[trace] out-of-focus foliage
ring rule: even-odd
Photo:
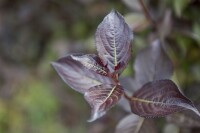
[[[0,3],[0,133],[64,133],[113,133],[117,123],[126,113],[119,107],[112,108],[106,116],[95,122],[89,124],[85,121],[89,116],[89,106],[84,101],[81,95],[73,91],[60,80],[50,65],[50,62],[68,53],[95,53],[94,38],[95,30],[106,14],[113,8],[117,10],[124,16],[134,33],[133,56],[131,60],[133,60],[140,49],[146,47],[153,38],[158,37],[164,42],[166,51],[174,63],[175,72],[173,78],[176,83],[182,88],[186,95],[193,100],[196,104],[200,103],[200,92],[199,94],[200,82],[200,21],[199,17],[200,7],[200,0],[144,0],[155,23],[150,20],[143,11],[140,4],[137,0],[112,0],[108,1],[104,0],[38,0],[1,0]],[[167,121],[163,118],[156,120],[159,131],[165,133],[173,130],[173,132],[183,132],[198,133],[200,128],[184,128],[175,122]],[[129,64],[128,68],[121,74],[124,76],[133,75],[132,64]]]

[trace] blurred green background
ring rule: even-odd
[[[150,19],[146,18],[140,4],[137,0],[42,0],[1,0],[0,3],[0,133],[113,133],[117,122],[127,113],[117,106],[112,109],[102,118],[92,123],[86,122],[90,115],[90,107],[85,101],[82,95],[69,88],[59,77],[49,63],[68,53],[96,53],[94,38],[95,31],[98,25],[107,14],[114,8],[122,14],[129,25],[132,29],[135,37],[133,45],[133,55],[129,66],[122,76],[133,75],[133,70],[132,66],[135,56],[139,50],[149,45],[152,38],[158,37],[165,43],[167,51],[174,64],[175,72],[173,77],[188,97],[192,99],[196,104],[200,103],[200,19],[199,15],[200,11],[200,0],[144,0],[149,10],[151,17],[157,23],[152,23]],[[160,127],[160,132],[165,132],[165,124]],[[180,127],[176,126],[178,132],[182,130]]]

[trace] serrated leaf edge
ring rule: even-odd
[[[105,70],[100,67],[97,66],[89,63],[87,62],[81,62],[83,61],[80,62],[80,60],[76,57],[72,55],[71,54],[72,59],[76,60],[77,61],[78,61],[85,67],[88,69],[92,68],[93,66],[96,70],[100,70],[99,71],[103,73],[101,74],[106,74],[104,75],[108,74]]]

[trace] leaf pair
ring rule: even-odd
[[[100,57],[104,65],[108,67],[109,71],[112,73],[121,73],[125,68],[128,63],[129,60],[131,55],[131,43],[133,39],[133,35],[131,30],[129,27],[125,22],[123,16],[119,14],[119,13],[113,10],[113,11],[106,16],[103,21],[98,27],[95,36],[96,45],[99,57]]]
[[[163,47],[161,43],[156,39],[151,45],[144,49],[137,55],[134,66],[135,72],[135,77],[134,79],[130,77],[126,77],[120,80],[122,84],[126,91],[130,93],[131,97],[126,96],[128,100],[129,98],[129,103],[131,108],[131,112],[135,114],[139,115],[138,117],[132,114],[127,116],[120,121],[116,129],[116,133],[121,132],[130,133],[134,132],[138,133],[155,132],[155,128],[150,129],[147,131],[144,130],[153,126],[148,127],[146,124],[149,120],[144,119],[139,116],[146,117],[144,118],[152,117],[156,117],[165,116],[173,113],[179,111],[186,109],[190,109],[200,116],[199,112],[190,100],[183,95],[173,81],[168,79],[172,76],[173,70],[173,66],[171,61],[165,52]],[[127,106],[123,100],[121,104],[127,111]]]
[[[171,61],[165,52],[160,42],[156,40],[148,47],[143,50],[137,55],[134,66],[135,72],[135,79],[132,79],[137,86],[142,86],[139,88],[134,88],[135,91],[132,96],[129,100],[132,112],[140,116],[145,117],[156,117],[165,116],[172,113],[185,109],[189,109],[193,111],[198,115],[200,115],[198,111],[191,101],[183,95],[173,81],[168,79],[172,76],[173,70],[173,66]],[[133,88],[133,83],[126,83],[125,87]],[[131,81],[129,78],[127,81]]]
[[[64,81],[66,83],[72,88],[77,91],[83,94],[86,100],[90,105],[92,109],[92,115],[89,121],[93,121],[105,114],[107,110],[117,103],[121,97],[124,93],[124,92],[118,81],[118,76],[125,68],[128,63],[129,59],[131,55],[131,44],[133,37],[131,30],[125,22],[123,17],[117,12],[113,10],[105,17],[103,21],[98,27],[95,36],[96,45],[98,53],[98,56],[91,54],[86,55],[76,54],[69,55],[60,59],[57,61],[52,63],[53,66]]]

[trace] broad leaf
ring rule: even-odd
[[[90,88],[85,94],[84,96],[86,100],[87,100],[90,105],[92,109],[92,114],[90,120],[87,121],[91,122],[104,115],[106,112],[108,110],[119,101],[119,100],[123,94],[123,90],[121,86],[119,85],[115,85],[117,86],[110,84],[103,84],[105,85],[101,85]]]
[[[173,72],[173,66],[172,62],[167,55],[162,46],[159,40],[156,40],[148,47],[143,50],[137,55],[134,66],[135,72],[135,77],[138,82],[142,85],[148,82],[155,80],[164,79],[168,79],[172,76]]]
[[[200,116],[200,114],[196,108],[191,101],[182,94],[174,83],[170,80],[159,80],[151,82],[150,82],[144,85],[142,88],[135,92],[133,96],[131,97],[130,102],[132,112],[140,116],[145,117],[156,117],[165,116],[172,113],[183,110],[184,109],[189,109],[193,111],[198,115]]]
[[[82,65],[79,61],[73,59],[72,57],[74,56],[78,56],[77,54],[75,55],[69,55],[65,57],[61,58],[57,61],[52,63],[53,66],[59,75],[63,80],[66,83],[72,88],[77,91],[83,93],[87,91],[91,87],[103,84],[110,84],[114,83],[111,79],[102,75],[98,74],[93,71],[88,69]]]
[[[145,119],[138,116],[134,114],[131,114],[127,116],[122,119],[118,124],[116,128],[116,129],[115,133],[157,133],[156,127],[154,121],[149,119]]]
[[[128,63],[129,59],[131,55],[131,43],[133,39],[133,35],[131,30],[127,24],[125,22],[123,16],[116,11],[112,10],[104,19],[100,24],[97,29],[95,36],[95,40],[98,53],[98,54],[102,61],[105,67],[106,66],[107,66],[111,73],[119,73],[123,71]]]
[[[102,75],[107,76],[109,75],[109,70],[105,67],[103,65],[99,57],[93,54],[90,54],[86,55],[72,55],[72,58],[77,61],[79,62],[88,69],[93,71],[97,73]]]

